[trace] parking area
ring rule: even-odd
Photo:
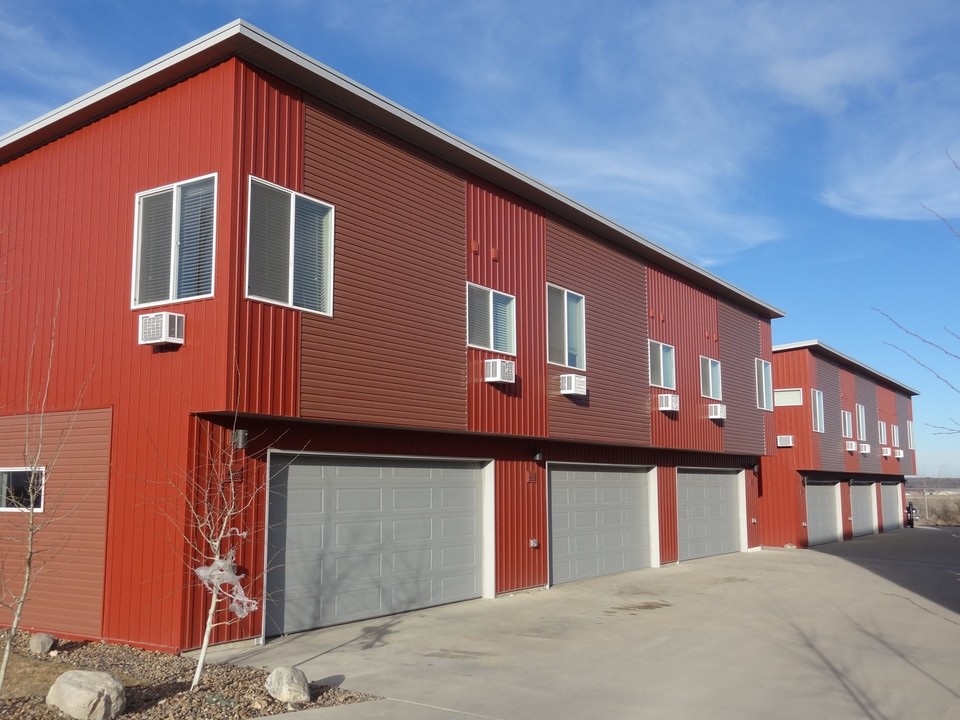
[[[960,528],[920,528],[866,537],[809,550],[767,550],[705,558],[658,569],[646,569],[488,600],[477,600],[289,636],[264,645],[214,649],[212,659],[265,667],[296,665],[311,679],[381,696],[386,700],[301,712],[291,717],[333,720],[381,718],[679,718],[957,718],[960,711]]]

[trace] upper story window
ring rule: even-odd
[[[651,385],[672,390],[676,389],[675,355],[673,346],[649,339],[648,343],[649,355],[649,381]]]
[[[550,363],[562,365],[583,370],[585,366],[585,300],[583,296],[568,290],[552,285],[547,286],[547,327],[548,359]]]
[[[891,435],[891,443],[893,447],[898,448],[900,447],[899,426],[895,424],[890,425]]]
[[[880,420],[878,423],[878,427],[879,445],[887,445],[887,422]]]
[[[756,373],[757,403],[758,408],[765,410],[772,411],[774,406],[773,391],[772,364],[768,361],[759,358],[755,359]]]
[[[702,396],[708,398],[718,400],[722,400],[721,370],[721,365],[720,361],[700,355],[701,385]]]
[[[811,393],[813,431],[819,433],[824,433],[824,417],[823,392],[812,388]]]
[[[468,283],[467,288],[467,326],[468,344],[475,347],[511,354],[515,354],[515,300],[513,296]]]
[[[852,413],[849,411],[842,410],[841,412],[841,416],[842,438],[853,438]]]
[[[908,449],[914,450],[914,438],[913,423],[910,419],[906,421],[907,433],[907,437]]]
[[[334,207],[328,204],[258,179],[250,177],[250,188],[247,269],[247,297],[328,315],[332,313],[332,268],[334,233]]]
[[[866,432],[866,424],[865,407],[857,403],[855,407],[857,416],[857,439],[862,442],[867,441]]]
[[[803,396],[802,389],[798,388],[788,388],[786,389],[778,389],[774,391],[774,402],[776,407],[787,406],[803,406]]]
[[[2,468],[0,472],[0,511],[19,511],[28,510],[32,508],[36,511],[42,511],[45,474],[44,468]]]
[[[213,293],[213,259],[214,253],[216,177],[210,176],[137,194],[136,213],[136,231],[134,256],[133,306],[137,307],[185,299],[209,296]]]

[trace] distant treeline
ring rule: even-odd
[[[943,490],[952,489],[950,490],[960,489],[960,478],[906,478],[906,484],[907,488],[914,488],[918,489],[925,488],[928,490]]]

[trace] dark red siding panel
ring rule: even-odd
[[[545,221],[542,211],[502,191],[472,179],[467,184],[467,278],[470,282],[515,296],[517,345],[515,358],[476,348],[468,349],[468,389],[469,427],[471,431],[528,436],[547,436],[545,309],[546,254],[545,245]],[[484,359],[504,356],[516,362],[516,382],[512,384],[493,384],[484,382]]]
[[[756,360],[763,359],[760,338],[760,321],[755,314],[721,300],[718,304],[719,358],[721,362],[723,402],[727,409],[727,417],[723,424],[723,448],[725,452],[759,455],[765,453],[764,420],[767,411],[758,408]]]
[[[295,416],[299,413],[300,349],[300,311],[245,299],[247,216],[250,175],[295,191],[302,190],[304,109],[300,91],[271,76],[241,64],[238,77],[240,112],[238,135],[239,168],[235,178],[234,197],[239,198],[236,222],[238,242],[232,245],[235,288],[231,288],[239,308],[235,339],[231,346],[236,348],[238,373],[227,373],[239,385],[231,391],[231,398],[237,398],[239,412]]]
[[[466,430],[465,213],[464,180],[456,172],[415,149],[314,99],[306,107],[305,165],[304,192],[336,206],[335,266],[333,318],[304,313],[302,320],[301,411],[303,417],[429,428]]]
[[[886,443],[878,444],[877,453],[884,447],[889,449],[890,455],[886,456],[881,455],[881,472],[885,475],[901,475],[900,461],[893,456],[892,433],[892,426],[896,426],[897,410],[895,393],[887,387],[878,386],[876,392],[877,396],[878,420],[885,422],[887,426]]]
[[[764,412],[763,417],[765,454],[774,454],[777,448],[776,439],[777,432],[775,411],[773,412]],[[761,352],[761,358],[768,361],[773,362],[771,322],[767,319],[760,319],[759,323]],[[773,370],[774,374],[773,381],[773,387],[777,388],[776,368],[774,364]]]
[[[816,368],[816,379],[813,386],[823,393],[824,422],[824,432],[820,434],[820,453],[818,469],[826,471],[843,471],[845,464],[844,440],[842,436],[840,370],[836,365],[820,358],[815,358]],[[811,429],[812,427],[812,407],[811,409]]]
[[[21,630],[42,631],[61,637],[99,639],[101,635],[103,600],[103,579],[106,550],[106,512],[110,457],[111,409],[97,409],[26,416],[0,417],[0,467],[24,467],[24,452],[39,453],[37,466],[45,469],[42,511],[35,515],[36,523],[44,525],[35,535],[35,555],[33,561],[33,582],[23,614]],[[27,531],[27,513],[0,512],[0,565],[3,569],[3,580],[12,588],[19,588]]]
[[[547,364],[547,386],[551,437],[559,439],[650,445],[650,431],[647,350],[647,294],[646,267],[642,260],[554,217],[547,217],[547,281],[585,297],[586,371]],[[559,394],[559,376],[564,373],[584,374],[587,379],[588,397],[564,396]]]
[[[702,398],[700,378],[700,355],[720,360],[717,300],[696,285],[654,266],[648,268],[649,296],[649,338],[675,347],[677,386],[676,392],[680,397],[680,411],[676,413],[663,413],[652,407],[652,444],[659,447],[680,448],[717,452],[723,451],[723,431],[720,423],[707,419],[707,405],[718,401]],[[651,388],[652,395],[673,391]]]
[[[915,462],[915,451],[909,448],[909,443],[908,422],[912,422],[912,401],[908,396],[897,394],[897,413],[900,437],[900,449],[903,450],[904,456],[900,461],[900,472],[904,475],[911,475],[916,473]]]
[[[872,473],[881,473],[881,461],[878,428],[877,388],[875,384],[866,378],[856,377],[856,385],[857,403],[862,404],[865,409],[867,441],[870,445],[870,453],[866,455],[861,455],[859,463],[861,472]],[[856,416],[853,421],[856,423]]]
[[[857,472],[859,468],[859,461],[860,455],[858,451],[850,452],[845,450],[847,440],[856,440],[857,432],[856,389],[856,378],[851,372],[841,369],[840,376],[841,409],[851,412],[852,427],[852,438],[842,438],[841,443],[844,457],[843,470],[848,473]]]

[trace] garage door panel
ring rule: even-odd
[[[870,534],[876,532],[876,491],[873,483],[866,484],[854,484],[850,486],[851,500],[851,510],[853,533],[854,537]]]
[[[557,466],[550,469],[550,541],[551,581],[555,584],[649,566],[649,525],[647,473],[641,470],[580,466]]]
[[[740,551],[741,507],[743,500],[739,491],[740,478],[736,473],[681,471],[677,475],[677,501],[679,560],[684,560]]]
[[[827,543],[835,542],[841,539],[840,520],[839,487],[837,483],[808,483],[806,487],[807,523],[808,545],[812,546]]]
[[[398,460],[377,461],[300,458],[289,461],[277,457],[271,482],[267,585],[267,635],[275,635],[477,597],[482,593],[482,501],[480,467],[476,464],[451,464]]]
[[[901,498],[900,485],[892,483],[883,483],[881,486],[881,497],[883,524],[884,531],[892,530],[902,527],[903,513],[901,505]]]

